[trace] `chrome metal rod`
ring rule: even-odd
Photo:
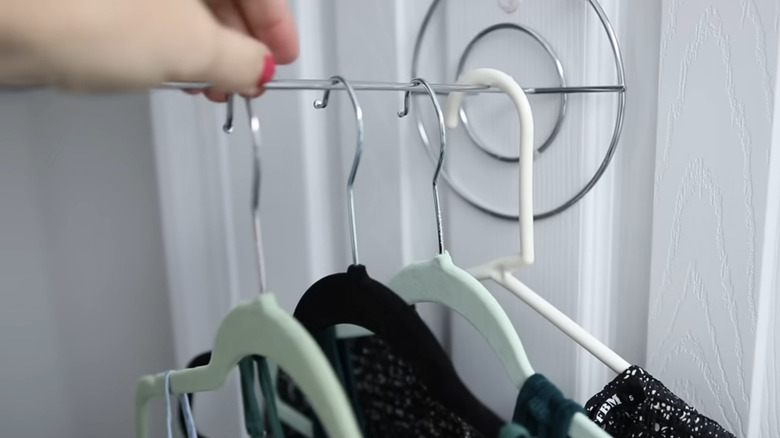
[[[589,93],[612,93],[625,91],[625,85],[608,85],[604,86],[578,86],[556,87],[551,87],[529,88],[524,89],[526,94],[555,94],[564,93],[568,94]],[[491,88],[491,92],[499,91]]]
[[[330,80],[308,79],[281,79],[268,82],[264,87],[268,90],[345,90],[343,83],[333,84]],[[599,86],[576,86],[524,88],[525,94],[550,94],[607,93],[624,92],[625,85],[601,85]],[[388,82],[352,81],[354,91],[409,91],[413,93],[423,93],[427,92],[407,82]],[[500,93],[500,90],[486,86],[431,83],[431,87],[437,94],[447,94],[453,92],[482,93]],[[168,89],[192,89],[207,88],[210,84],[206,82],[166,82],[159,88]]]

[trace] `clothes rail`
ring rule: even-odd
[[[344,84],[340,83],[334,84],[330,79],[282,79],[270,81],[263,87],[267,90],[345,90]],[[525,94],[571,94],[594,93],[619,93],[625,91],[625,85],[599,85],[597,86],[576,86],[524,88]],[[409,91],[413,93],[428,93],[411,82],[384,82],[362,81],[351,81],[354,91]],[[438,83],[430,83],[431,88],[438,94],[447,94],[453,92],[480,93],[501,93],[499,89],[493,87]],[[206,82],[166,82],[159,88],[168,89],[196,89],[207,88],[211,85]]]

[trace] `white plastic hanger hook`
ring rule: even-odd
[[[629,363],[566,315],[512,275],[512,271],[534,262],[533,217],[532,207],[533,185],[532,167],[533,159],[533,122],[530,106],[524,93],[518,84],[509,76],[503,72],[492,69],[483,68],[470,71],[464,74],[458,82],[462,84],[494,86],[502,90],[512,99],[518,112],[520,121],[520,151],[519,155],[520,175],[520,253],[499,258],[467,270],[478,280],[493,280],[514,294],[617,373],[621,373],[630,367]],[[601,437],[608,436],[605,432],[583,417],[571,424],[578,432],[568,435],[574,437]],[[456,128],[460,119],[458,112],[464,93],[451,93],[446,103],[447,127]]]
[[[532,264],[534,260],[533,201],[533,119],[530,105],[526,96],[519,84],[507,74],[498,70],[487,68],[481,68],[466,72],[458,79],[458,84],[467,85],[487,85],[501,89],[512,101],[518,113],[520,127],[519,160],[520,171],[519,194],[520,252],[516,254],[495,260],[477,269],[489,271],[495,274],[496,270],[507,272]],[[459,111],[464,95],[460,92],[456,92],[449,95],[445,105],[446,123],[449,128],[456,128],[459,123]]]

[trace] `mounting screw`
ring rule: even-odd
[[[498,2],[500,7],[507,13],[510,14],[516,12],[519,6],[519,0],[499,0]]]

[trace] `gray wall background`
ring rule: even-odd
[[[171,328],[147,94],[79,97],[39,91],[19,93],[0,93],[0,437],[45,437],[133,436],[133,383],[141,374],[173,367]],[[156,414],[152,437],[162,432],[161,416]]]

